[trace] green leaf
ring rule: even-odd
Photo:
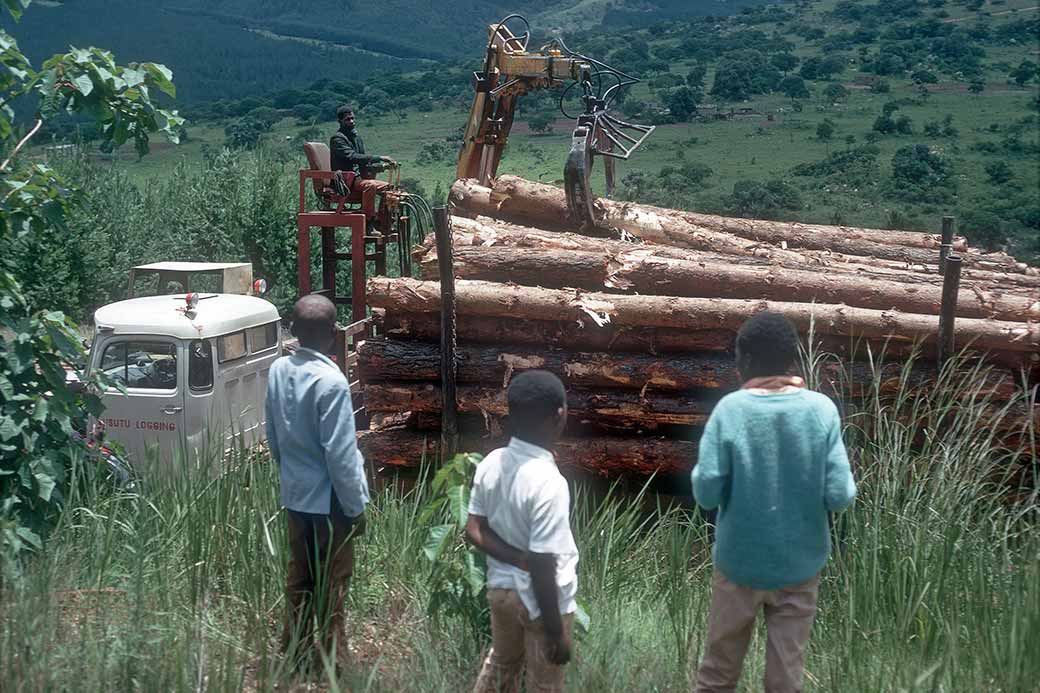
[[[455,528],[452,524],[445,524],[436,526],[430,529],[423,547],[424,554],[432,562],[436,562],[446,547]]]
[[[84,96],[88,96],[94,89],[94,84],[90,76],[81,74],[72,79],[72,82],[80,93]]]
[[[24,9],[28,7],[31,1],[32,0],[4,0],[5,5],[12,17],[16,20],[20,19]]]
[[[459,485],[449,488],[447,493],[452,518],[456,523],[460,529],[466,525],[468,518],[468,514],[469,498],[470,494],[468,486]]]
[[[51,475],[42,472],[38,472],[33,475],[38,487],[37,493],[40,499],[45,502],[49,502],[56,485],[55,480]]]
[[[15,531],[16,535],[24,541],[37,549],[42,548],[42,540],[37,534],[26,527],[18,526]]]
[[[0,421],[0,440],[7,441],[21,434],[21,427],[9,416],[5,416]]]
[[[475,595],[479,595],[485,584],[485,575],[483,571],[476,561],[473,550],[467,550],[465,556],[465,577],[470,588],[471,594]]]
[[[578,602],[574,618],[574,620],[583,633],[588,633],[590,629],[591,621],[590,617],[582,605]]]

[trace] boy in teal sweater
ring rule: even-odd
[[[770,693],[801,691],[803,685],[805,652],[816,611],[819,574],[831,551],[827,513],[847,508],[857,493],[842,438],[840,415],[828,397],[805,389],[801,378],[788,375],[798,356],[798,333],[787,319],[776,313],[761,313],[746,322],[738,332],[736,348],[737,366],[745,385],[722,399],[712,412],[702,437],[692,479],[695,498],[704,509],[718,509],[713,561],[715,567],[707,641],[696,684],[696,693],[731,691],[736,689],[758,611],[764,610],[767,632],[765,690]]]

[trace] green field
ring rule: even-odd
[[[955,80],[939,73],[937,83],[921,86],[905,76],[884,77],[892,91],[876,94],[866,84],[871,77],[852,66],[830,79],[806,83],[814,93],[796,101],[774,91],[739,102],[722,102],[706,92],[699,115],[690,122],[662,124],[632,159],[619,165],[619,182],[629,172],[657,173],[663,168],[695,163],[709,166],[712,172],[701,187],[684,192],[674,205],[702,211],[727,212],[726,199],[737,181],[783,180],[797,187],[803,201],[799,208],[778,211],[778,216],[801,221],[936,231],[941,215],[952,214],[964,220],[960,230],[982,248],[1007,249],[1026,260],[1036,262],[1040,249],[1035,218],[1040,208],[1040,161],[1036,106],[1037,78],[1020,87],[1010,81],[1001,66],[1036,57],[1040,43],[986,47],[981,94],[969,93],[967,79]],[[450,106],[435,101],[427,112],[414,107],[395,114],[363,111],[359,122],[370,150],[395,157],[404,164],[403,177],[417,179],[428,194],[451,187],[458,144],[445,141],[465,123],[468,105],[466,96],[453,98]],[[499,172],[550,182],[560,182],[573,124],[560,116],[550,134],[531,134],[523,101]],[[912,120],[912,133],[877,135],[877,167],[854,180],[791,175],[795,166],[822,160],[832,153],[868,144],[874,120],[890,101],[900,105],[895,114]],[[928,200],[899,194],[889,164],[899,148],[922,143],[940,154],[951,166],[951,183]],[[224,144],[223,121],[189,124],[189,141],[177,147],[161,146],[140,162],[127,155],[117,163],[139,182],[169,174],[176,162],[200,163],[203,150],[215,151]],[[998,27],[1005,21],[1038,16],[1035,2],[1013,0],[987,4],[977,13],[960,3],[945,3],[942,22],[988,22]],[[308,128],[284,117],[263,139],[286,164],[285,177],[293,179],[295,166],[303,164],[299,133]],[[819,1],[799,10],[799,22],[816,23],[832,32],[844,28],[829,13],[836,3]],[[661,75],[655,72],[651,79],[635,86],[628,100],[654,102],[662,95],[649,85]],[[789,34],[794,54],[803,59],[820,53],[816,45]],[[829,102],[822,89],[833,81],[849,89],[849,97]],[[313,124],[312,136],[325,141],[336,127],[331,118]],[[679,39],[642,32],[652,50],[676,44]],[[747,109],[751,114],[720,121],[713,117],[715,110]],[[670,64],[671,72],[683,78],[694,62],[678,59]],[[817,128],[825,119],[833,123],[833,134],[827,142],[817,138]],[[1004,161],[1008,168],[1001,178],[990,177],[986,165]],[[792,25],[754,24],[754,30],[784,32]],[[952,125],[954,132],[925,131],[927,125]],[[419,158],[424,146],[438,149],[436,158]],[[704,86],[713,85],[715,65],[708,68]],[[1003,143],[1010,139],[1017,150],[1009,150]]]

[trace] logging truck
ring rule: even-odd
[[[247,446],[264,439],[264,400],[269,367],[283,353],[278,311],[274,305],[259,297],[236,294],[205,294],[191,293],[131,298],[101,307],[94,314],[95,329],[86,373],[102,373],[111,384],[102,394],[104,409],[99,421],[107,437],[122,444],[133,462],[170,462],[177,449],[192,455],[220,453],[239,440]]]

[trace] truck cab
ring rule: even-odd
[[[94,313],[95,330],[87,373],[100,372],[126,389],[125,394],[113,386],[102,394],[104,410],[100,418],[107,437],[122,444],[133,462],[157,461],[168,465],[181,450],[192,459],[197,455],[220,454],[238,441],[248,446],[264,439],[264,403],[269,367],[282,353],[279,313],[272,303],[248,294],[179,294],[133,298],[104,306]]]
[[[250,295],[260,294],[264,290],[253,281],[252,263],[191,262],[185,261],[163,261],[132,267],[129,274],[128,298],[151,295],[195,293],[205,292]]]

